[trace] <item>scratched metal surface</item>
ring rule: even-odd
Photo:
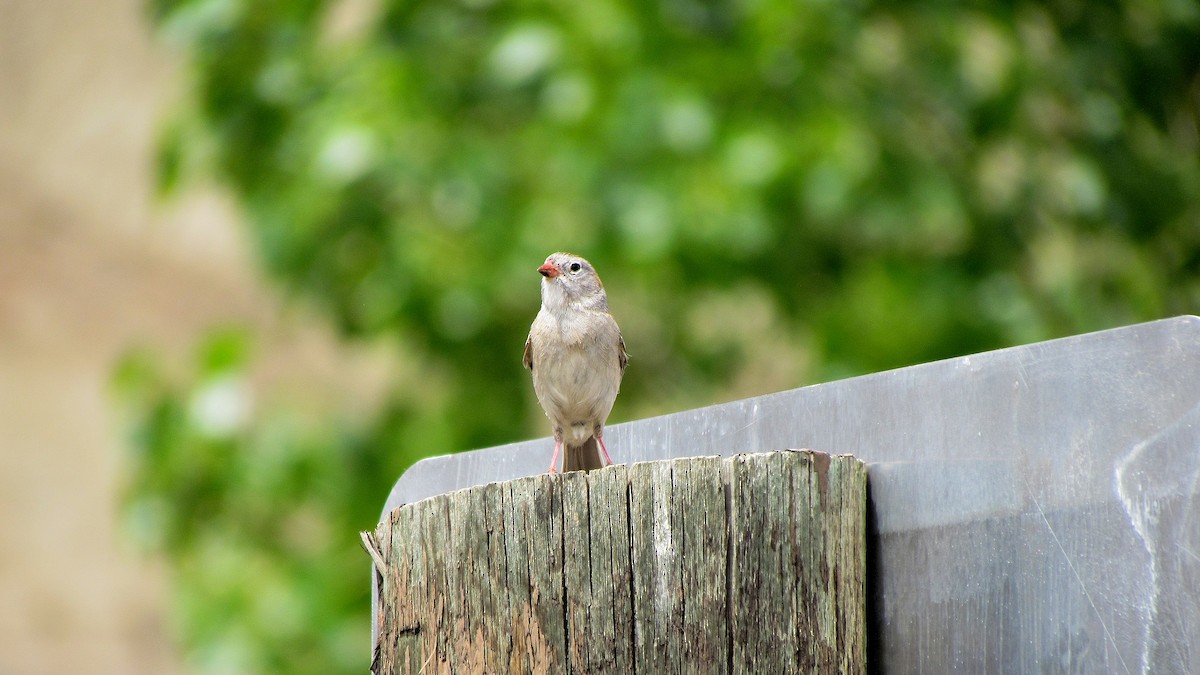
[[[1197,316],[1172,319],[931,363],[608,427],[606,439],[616,461],[634,461],[795,448],[854,454],[868,463],[876,531],[872,560],[875,625],[870,656],[886,672],[1016,673],[1200,673],[1200,323]],[[552,445],[544,439],[420,461],[399,478],[384,510],[443,492],[545,471]]]

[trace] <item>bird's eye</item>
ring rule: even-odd
[[[580,271],[582,265],[578,262],[574,262],[570,264],[569,268],[572,273],[576,273]]]

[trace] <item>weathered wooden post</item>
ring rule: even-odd
[[[798,450],[719,458],[704,457],[619,465],[585,474],[542,475],[473,487],[395,508],[364,542],[374,561],[379,589],[379,637],[371,670],[378,675],[398,673],[853,673],[865,671],[866,466],[854,458]]]

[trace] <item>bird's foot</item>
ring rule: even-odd
[[[604,443],[600,436],[595,436],[602,450],[604,458],[606,462],[606,466],[610,466],[614,463],[611,459],[608,453]]]

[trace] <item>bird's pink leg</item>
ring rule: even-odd
[[[606,461],[606,466],[614,464],[610,457],[600,434],[596,434],[596,438],[599,443]]]
[[[556,440],[554,451],[551,464],[548,471],[549,474],[553,474],[556,473],[556,468],[561,447],[562,447],[562,441]]]

